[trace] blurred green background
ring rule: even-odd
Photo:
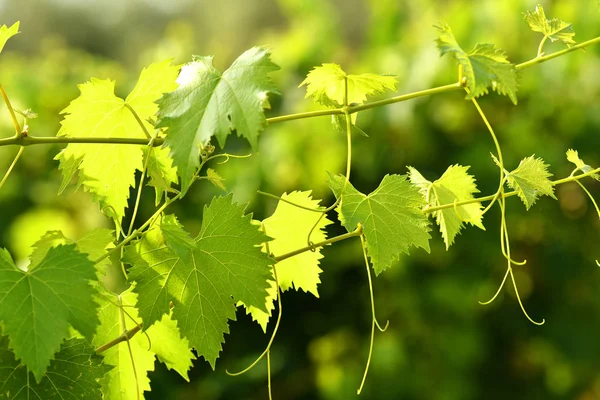
[[[0,58],[0,80],[17,108],[33,108],[40,116],[29,123],[32,135],[53,136],[59,130],[60,112],[78,93],[77,85],[92,77],[116,79],[118,95],[127,94],[143,66],[169,57],[182,64],[193,55],[215,55],[215,65],[223,70],[248,47],[268,44],[282,70],[272,74],[282,95],[272,97],[270,116],[317,109],[297,86],[311,68],[324,62],[337,62],[349,73],[375,72],[396,74],[400,94],[453,82],[457,76],[454,62],[437,54],[433,24],[446,20],[465,49],[479,42],[496,43],[516,63],[534,58],[541,35],[530,31],[521,13],[535,8],[536,0],[451,0],[253,0],[190,1],[130,0],[0,0],[0,25],[21,20],[21,34],[10,40]],[[508,224],[514,259],[529,261],[515,272],[525,306],[535,320],[547,319],[541,328],[526,321],[509,284],[495,302],[485,307],[476,302],[491,297],[506,270],[499,246],[499,211],[497,207],[485,216],[486,233],[468,227],[447,252],[438,232],[433,232],[431,255],[419,249],[373,281],[379,321],[391,320],[388,332],[376,334],[373,359],[362,399],[600,399],[600,270],[593,261],[600,258],[600,222],[594,208],[576,184],[557,187],[558,202],[544,197],[527,213],[517,198],[508,199]],[[355,399],[368,352],[371,316],[368,289],[359,242],[354,239],[324,249],[319,300],[306,293],[285,292],[283,321],[271,353],[274,399]],[[548,162],[555,177],[566,177],[573,168],[563,155],[568,148],[578,149],[582,158],[593,167],[600,164],[600,50],[597,45],[522,71],[518,107],[494,93],[480,101],[499,137],[508,170],[515,168],[519,160],[534,153]],[[497,171],[488,154],[495,148],[475,109],[458,91],[361,112],[357,123],[370,137],[354,137],[352,181],[359,190],[370,193],[386,173],[406,173],[407,164],[416,167],[430,180],[438,178],[450,164],[470,165],[483,195],[496,191]],[[345,138],[332,131],[328,117],[270,125],[260,137],[260,153],[215,167],[238,201],[247,203],[257,219],[273,213],[275,201],[256,195],[256,189],[278,194],[288,191],[310,189],[329,205],[334,201],[326,186],[326,171],[343,172],[345,160]],[[83,191],[56,195],[61,179],[54,158],[60,147],[31,146],[0,193],[0,245],[9,248],[15,259],[26,263],[30,245],[47,230],[59,229],[74,239],[96,226],[111,226]],[[189,383],[157,362],[148,399],[267,399],[265,362],[242,377],[228,377],[224,371],[242,369],[262,351],[269,338],[240,309],[214,373],[202,359],[197,361]],[[597,0],[543,1],[547,16],[574,22],[577,42],[600,35],[600,15]],[[220,190],[200,182],[172,209],[194,235],[199,229],[203,204]],[[139,222],[153,213],[153,192],[147,187]],[[0,147],[0,171],[5,171],[18,149]],[[0,136],[12,136],[11,120],[1,105]],[[227,152],[241,154],[250,151],[242,140],[230,140]],[[585,182],[592,194],[600,195],[597,182]],[[547,43],[547,53],[563,46]],[[334,225],[329,233],[338,235],[343,229]]]

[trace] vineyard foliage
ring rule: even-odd
[[[559,19],[547,19],[541,5],[523,16],[533,31],[543,35],[536,58],[522,64],[512,64],[504,51],[489,43],[478,43],[468,52],[457,41],[448,23],[436,24],[438,52],[456,60],[458,79],[455,83],[405,95],[381,98],[398,89],[394,75],[370,73],[348,74],[338,64],[324,63],[311,69],[300,85],[321,109],[270,118],[264,116],[278,90],[272,78],[278,69],[267,47],[251,47],[220,73],[210,56],[194,56],[188,64],[174,65],[171,60],[158,61],[143,69],[135,86],[124,99],[115,95],[115,81],[92,78],[78,86],[80,93],[62,112],[61,129],[52,140],[67,144],[56,157],[63,179],[60,191],[81,189],[88,191],[115,229],[97,229],[76,240],[58,231],[47,232],[33,245],[28,266],[16,265],[8,250],[0,249],[0,399],[69,398],[141,399],[151,388],[149,375],[158,360],[187,380],[194,360],[202,357],[214,370],[238,307],[244,307],[265,333],[275,324],[265,353],[270,372],[270,352],[282,315],[282,295],[291,288],[319,297],[324,247],[346,239],[360,238],[371,287],[371,268],[376,276],[393,267],[402,255],[430,249],[430,241],[438,229],[447,251],[469,225],[485,231],[484,217],[495,205],[501,210],[500,256],[508,267],[496,295],[510,276],[523,314],[533,322],[515,284],[512,266],[525,264],[512,259],[506,219],[506,199],[517,195],[528,211],[542,195],[556,200],[555,186],[574,181],[589,195],[579,180],[589,177],[600,181],[600,169],[584,163],[576,150],[566,149],[566,159],[576,167],[568,177],[553,181],[548,163],[532,154],[512,169],[504,162],[501,145],[477,100],[492,90],[518,104],[519,71],[600,41],[597,37],[577,45],[572,25]],[[385,174],[374,191],[365,195],[351,182],[352,140],[358,134],[370,137],[378,132],[364,132],[355,125],[360,111],[419,97],[462,90],[489,130],[495,149],[491,162],[499,172],[498,191],[482,198],[470,166],[450,165],[436,180],[408,165],[404,174]],[[226,153],[229,134],[244,138],[256,151],[261,133],[273,123],[330,115],[333,129],[345,138],[348,152],[345,171],[330,171],[328,183],[336,201],[327,207],[308,190],[266,196],[279,199],[274,213],[258,221],[246,205],[235,202],[231,193],[214,197],[203,207],[199,232],[195,237],[168,208],[205,180],[226,191],[216,166],[242,156]],[[0,189],[27,146],[48,143],[29,132],[25,121],[34,114],[13,109],[4,88],[0,87],[15,130],[14,136],[0,140],[0,145],[19,145],[19,153],[0,184]],[[142,187],[154,187],[156,212],[142,222],[137,221]],[[385,332],[376,318],[373,292],[371,288],[372,336],[364,377],[368,372],[376,327]],[[19,30],[19,22],[0,28],[0,50]],[[563,44],[565,49],[548,55],[542,50],[547,39]],[[339,223],[348,233],[328,237],[326,227]]]

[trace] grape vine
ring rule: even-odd
[[[568,177],[552,180],[548,164],[534,155],[524,157],[517,166],[506,165],[500,142],[477,99],[493,90],[516,104],[520,71],[600,42],[599,37],[576,44],[572,24],[558,19],[547,19],[541,5],[523,15],[532,30],[543,35],[533,59],[516,65],[510,61],[504,51],[489,43],[479,43],[470,51],[463,50],[448,24],[435,25],[439,53],[453,58],[458,66],[456,83],[373,101],[369,98],[396,91],[397,79],[392,75],[346,73],[338,64],[326,63],[313,68],[299,86],[324,109],[266,118],[270,97],[279,94],[270,76],[279,69],[266,47],[253,47],[239,56],[225,72],[215,69],[212,57],[197,57],[181,67],[164,60],[145,67],[132,91],[123,99],[115,95],[115,81],[94,79],[79,85],[80,95],[62,111],[61,129],[55,137],[38,137],[28,121],[38,116],[31,110],[15,110],[2,84],[0,90],[14,128],[14,135],[0,139],[0,146],[18,146],[16,155],[0,182],[0,190],[29,145],[67,144],[56,157],[63,177],[61,192],[74,185],[88,191],[115,229],[96,229],[75,241],[59,231],[48,231],[34,244],[28,267],[18,268],[7,249],[0,250],[0,399],[81,397],[115,399],[141,399],[150,388],[149,374],[157,359],[189,381],[188,371],[197,357],[201,357],[214,368],[237,307],[244,307],[265,333],[277,307],[274,329],[263,353],[245,369],[227,374],[241,375],[266,358],[269,394],[271,398],[270,355],[283,315],[282,294],[289,289],[302,290],[318,297],[323,247],[354,238],[360,238],[370,291],[371,339],[362,381],[358,384],[358,395],[365,385],[374,346],[375,328],[384,333],[388,326],[376,318],[371,269],[379,276],[404,254],[419,248],[429,252],[433,218],[447,250],[467,224],[485,230],[484,217],[496,204],[500,212],[500,252],[507,268],[496,292],[482,305],[494,302],[509,278],[524,316],[536,326],[546,322],[529,315],[519,293],[512,266],[526,264],[527,260],[513,260],[505,200],[517,195],[528,211],[542,195],[555,199],[554,187],[573,181],[588,195],[600,218],[600,207],[581,181],[586,178],[600,181],[600,170],[585,163],[575,149],[566,150],[566,160],[576,166]],[[366,195],[355,188],[350,177],[353,135],[369,136],[355,124],[360,111],[452,91],[463,92],[491,136],[495,152],[489,160],[498,167],[497,191],[482,197],[468,166],[450,165],[437,180],[429,180],[414,167],[408,166],[406,175],[385,175],[376,190]],[[347,155],[345,172],[330,173],[328,184],[336,200],[325,206],[307,190],[280,194],[258,193],[278,201],[274,214],[258,222],[244,205],[234,203],[232,194],[214,197],[203,209],[201,230],[194,238],[167,208],[184,197],[197,181],[207,181],[223,189],[222,179],[212,165],[247,156],[218,152],[215,145],[224,150],[230,134],[245,138],[255,151],[261,132],[272,124],[326,116],[331,117],[332,127],[346,137]],[[156,211],[135,229],[144,185],[154,187]],[[334,210],[347,233],[327,238],[328,212]],[[0,27],[0,53],[7,41],[20,32],[18,23]],[[543,51],[548,40],[566,45],[563,50],[548,54]],[[131,187],[136,190],[135,199],[129,199]]]

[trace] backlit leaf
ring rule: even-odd
[[[580,170],[584,173],[588,173],[594,170],[591,166],[585,163],[578,155],[578,151],[570,149],[566,152],[567,160],[571,162]],[[600,181],[600,174],[595,173],[590,176],[594,179]]]
[[[270,54],[265,48],[255,47],[243,53],[223,74],[213,67],[213,57],[194,56],[193,61],[183,66],[176,82],[180,85],[175,91],[166,94],[159,100],[158,127],[168,127],[165,145],[170,147],[172,156],[180,178],[183,194],[188,190],[193,176],[199,166],[200,149],[208,143],[213,135],[217,137],[220,145],[224,147],[228,135],[233,131],[247,139],[255,150],[257,147],[259,134],[267,123],[262,109],[269,108],[268,93],[278,93],[268,74],[280,68],[270,60]]]
[[[175,81],[178,69],[167,61],[154,64],[143,70],[135,87],[125,100],[114,95],[114,81],[95,79],[80,85],[81,95],[61,112],[66,115],[61,123],[62,127],[58,136],[100,138],[146,138],[145,134],[132,113],[125,105],[131,106],[139,116],[148,132],[153,133],[155,128],[146,120],[155,114],[158,108],[155,102],[162,94],[176,88]],[[60,161],[60,168],[63,172],[63,189],[78,169],[79,183],[92,193],[105,213],[120,223],[127,205],[130,187],[135,187],[135,171],[143,168],[143,146],[112,144],[75,144],[71,143],[55,157]]]
[[[434,27],[439,31],[439,36],[436,42],[442,56],[448,53],[452,55],[463,68],[463,75],[467,80],[467,85],[471,93],[467,95],[467,99],[475,98],[488,93],[490,87],[498,93],[502,95],[507,95],[516,106],[517,102],[517,72],[515,66],[508,61],[504,51],[496,48],[493,44],[478,44],[469,52],[464,51],[457,42],[450,27],[446,24]]]
[[[411,182],[418,187],[423,195],[428,206],[434,207],[457,202],[472,200],[474,193],[479,193],[473,177],[467,173],[469,167],[454,165],[449,167],[439,179],[433,182],[428,181],[414,168],[408,167]],[[444,209],[432,213],[438,225],[447,249],[453,244],[455,238],[466,222],[485,230],[482,221],[482,206],[480,202]]]
[[[344,187],[345,179],[342,175],[330,175],[329,185],[337,198],[341,197],[341,202],[337,209],[341,223],[349,232],[355,230],[358,224],[362,224],[366,241],[367,251],[377,275],[391,266],[394,261],[399,259],[399,254],[404,253],[408,254],[410,246],[420,247],[429,252],[429,221],[421,210],[425,203],[423,196],[419,193],[419,189],[410,183],[405,175],[386,175],[383,179],[378,188],[368,195],[359,192],[349,183]]]
[[[552,41],[552,42],[559,41],[569,46],[577,43],[574,40],[575,33],[573,29],[572,24],[556,18],[550,20],[546,18],[544,10],[542,6],[538,4],[536,7],[535,11],[529,11],[524,14],[524,18],[527,22],[533,31],[542,33]]]
[[[552,182],[548,178],[553,175],[547,169],[548,165],[540,158],[537,158],[533,155],[523,159],[515,170],[511,171],[507,176],[507,181],[509,186],[517,191],[518,196],[523,202],[528,210],[541,195],[546,195],[556,199]]]
[[[18,29],[19,29],[20,22],[18,21],[13,24],[13,25],[9,27],[6,25],[2,25],[0,28],[0,52],[2,51],[7,41],[13,36],[19,33]]]
[[[312,97],[316,102],[329,107],[339,107],[345,105],[344,101],[345,97],[345,82],[347,79],[348,87],[348,93],[347,104],[363,104],[366,100],[368,96],[383,93],[388,90],[395,91],[397,81],[394,76],[366,73],[357,75],[351,74],[346,74],[339,65],[331,63],[326,63],[316,67],[308,73],[306,78],[299,86],[307,85],[307,89],[306,98]]]
[[[269,251],[276,257],[306,246],[308,242],[308,235],[312,229],[311,241],[315,243],[326,240],[325,227],[332,223],[326,217],[320,218],[322,214],[297,207],[280,200],[275,211],[270,217],[263,220],[262,225],[266,234],[274,239],[262,248]],[[319,266],[319,260],[323,257],[319,248],[313,252],[309,251],[276,263],[278,281],[282,292],[292,288],[312,293],[315,297],[319,297],[317,286],[320,282],[319,276],[322,271]],[[269,295],[266,300],[267,313],[255,307],[246,307],[249,312],[265,331],[271,312],[274,308],[274,301],[278,298],[274,280],[270,280],[271,287],[268,289]],[[320,200],[312,199],[310,191],[303,192],[295,191],[281,196],[283,199],[307,208],[314,209],[319,206]]]

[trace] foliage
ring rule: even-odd
[[[532,30],[544,34],[535,59],[518,65],[509,62],[505,52],[490,44],[478,44],[468,53],[461,48],[447,24],[436,25],[440,54],[451,54],[459,64],[457,83],[368,103],[368,97],[396,90],[397,78],[385,74],[346,74],[338,64],[326,63],[314,68],[300,85],[324,110],[266,118],[264,110],[270,108],[269,96],[278,93],[270,74],[278,69],[266,47],[251,47],[221,74],[213,65],[213,57],[195,57],[181,68],[166,60],[144,68],[135,87],[125,99],[115,96],[115,81],[94,78],[78,87],[81,93],[63,112],[62,127],[55,138],[41,138],[30,133],[25,122],[35,114],[14,109],[0,86],[16,135],[0,140],[0,146],[17,145],[20,150],[0,183],[1,189],[26,146],[50,143],[68,143],[58,156],[65,190],[78,173],[77,185],[92,193],[102,212],[115,224],[115,230],[99,229],[75,241],[59,231],[46,232],[34,245],[28,267],[16,266],[8,250],[0,250],[0,352],[6,366],[0,369],[0,397],[25,398],[42,393],[44,398],[63,398],[63,392],[85,398],[138,399],[151,389],[149,377],[157,359],[186,379],[194,358],[201,356],[214,370],[237,306],[244,306],[265,332],[276,303],[279,313],[267,349],[245,372],[266,356],[269,374],[271,369],[270,353],[282,316],[282,293],[291,288],[301,289],[319,298],[321,249],[352,237],[361,239],[370,291],[372,327],[369,353],[359,393],[366,379],[373,351],[375,326],[385,332],[376,319],[370,268],[378,275],[391,267],[414,246],[430,252],[429,215],[434,216],[447,250],[467,223],[485,230],[482,217],[496,204],[501,210],[501,251],[508,269],[493,301],[510,274],[518,301],[529,321],[511,267],[524,264],[511,258],[505,199],[516,194],[529,210],[543,194],[555,199],[555,186],[574,181],[595,201],[579,180],[589,176],[597,180],[600,170],[586,165],[575,150],[567,150],[567,159],[577,167],[569,176],[552,182],[549,167],[541,158],[527,157],[511,172],[506,169],[498,139],[476,99],[493,90],[517,103],[518,71],[600,41],[597,37],[575,46],[571,24],[558,20],[547,20],[541,7],[524,15]],[[488,197],[473,197],[479,192],[468,166],[450,165],[438,180],[429,181],[412,166],[408,175],[387,174],[369,195],[361,193],[351,181],[353,133],[365,133],[355,126],[358,112],[414,98],[463,89],[477,110],[497,147],[494,159],[500,175],[497,191]],[[329,186],[337,201],[325,208],[306,191],[275,196],[280,201],[272,215],[258,221],[229,195],[213,197],[203,208],[201,229],[195,239],[167,208],[187,195],[197,181],[207,180],[225,192],[224,179],[208,165],[218,159],[224,163],[239,156],[214,151],[213,136],[223,149],[231,132],[245,138],[256,151],[259,134],[270,124],[331,114],[335,129],[345,133],[348,152],[345,175],[330,173]],[[142,224],[135,223],[145,183],[155,188],[156,212]],[[347,233],[327,237],[327,213],[334,210]],[[542,50],[547,38],[572,47],[544,57]],[[18,30],[18,24],[0,27],[0,49]],[[71,379],[78,388],[71,390]]]

